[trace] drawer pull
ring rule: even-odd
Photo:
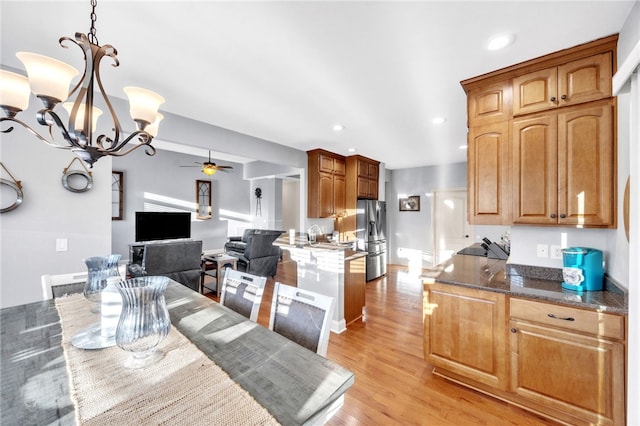
[[[576,320],[572,317],[558,317],[553,314],[549,313],[548,316],[549,317],[555,319],[563,320],[568,321],[574,321]]]

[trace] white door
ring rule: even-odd
[[[464,189],[452,189],[448,190],[434,190],[433,203],[432,226],[434,262],[436,264],[442,263],[460,250],[472,244],[474,232],[473,226],[467,222],[467,191]]]

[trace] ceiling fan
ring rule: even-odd
[[[201,171],[207,175],[210,176],[216,173],[216,171],[229,172],[234,168],[232,166],[228,166],[218,165],[211,161],[211,151],[209,151],[209,160],[205,162],[201,163],[195,162],[199,166],[179,166],[182,167],[201,167]]]

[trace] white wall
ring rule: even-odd
[[[23,186],[24,198],[22,205],[12,211],[0,215],[0,308],[42,300],[41,275],[81,272],[87,270],[82,258],[111,254],[111,159],[102,159],[92,168],[93,188],[84,193],[73,193],[63,187],[61,181],[63,170],[75,156],[69,151],[52,148],[39,141],[23,128],[16,126],[14,131],[0,136],[0,158],[2,163]],[[1,203],[3,208],[13,203],[16,197],[3,189]],[[56,241],[59,237],[68,240],[68,251],[56,252]],[[23,113],[25,119],[35,120],[35,111],[29,110]],[[80,169],[80,165],[75,161],[70,170]],[[11,180],[2,169],[1,178]]]

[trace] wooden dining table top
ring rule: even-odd
[[[166,290],[165,297],[173,326],[220,367],[283,425],[300,425],[317,423],[354,382],[354,374],[350,371],[180,284],[172,281]],[[1,393],[0,424],[75,424],[75,408],[70,396],[68,372],[61,342],[62,332],[59,316],[53,299],[0,309],[0,387]]]

